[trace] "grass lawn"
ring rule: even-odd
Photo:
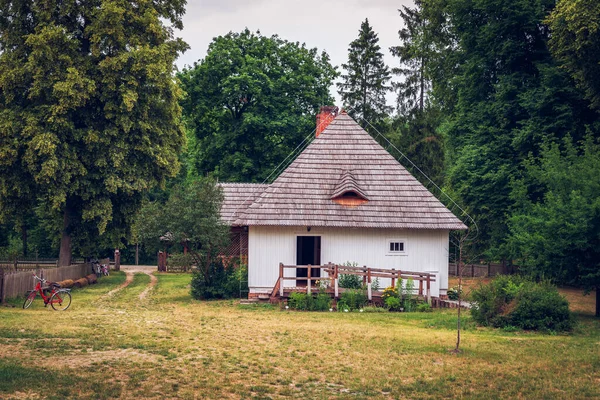
[[[15,308],[0,307],[0,399],[131,398],[235,398],[343,398],[408,399],[454,397],[479,398],[600,398],[600,321],[586,315],[579,315],[577,330],[570,335],[551,335],[476,328],[467,314],[460,355],[448,353],[455,343],[456,309],[427,313],[372,314],[358,313],[310,313],[282,311],[270,306],[241,306],[235,301],[201,302],[192,300],[189,295],[190,275],[158,274],[158,284],[140,300],[140,295],[150,282],[149,276],[137,273],[129,286],[112,294],[107,294],[125,281],[123,272],[99,279],[99,284],[73,291],[73,304],[65,313],[44,308],[39,298],[28,311],[20,308],[22,301],[14,302]]]

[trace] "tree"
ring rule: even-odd
[[[182,103],[191,141],[189,158],[191,173],[200,176],[212,171],[219,180],[229,181],[262,182],[315,127],[315,117],[320,105],[332,104],[333,100],[329,93],[329,88],[337,73],[330,63],[328,55],[295,43],[283,40],[276,36],[264,37],[259,32],[255,34],[246,29],[240,33],[231,33],[215,38],[209,47],[207,56],[192,68],[186,69],[178,76],[187,95]]]
[[[173,78],[173,62],[187,46],[179,39],[174,39],[173,28],[181,29],[185,0],[150,2],[124,2],[109,0],[46,2],[17,2],[0,0],[0,216],[26,204],[41,202],[59,216],[61,226],[60,265],[69,264],[73,245],[79,246],[81,241],[92,242],[100,233],[116,245],[127,233],[127,227],[140,204],[143,193],[155,186],[164,184],[166,177],[176,174],[179,167],[178,154],[184,142],[184,132],[180,122],[181,112],[178,102],[181,92]]]
[[[557,283],[583,287],[588,291],[596,289],[596,316],[600,317],[600,197],[600,181],[597,174],[597,169],[600,164],[600,142],[589,135],[578,147],[568,136],[560,143],[547,143],[542,146],[542,155],[540,159],[530,159],[527,164],[526,174],[530,177],[515,182],[516,189],[513,194],[516,204],[516,209],[510,220],[510,244],[514,257],[518,259],[524,272],[537,278],[553,279]],[[541,187],[537,191],[543,193],[539,199],[532,200],[526,183],[534,179]]]
[[[166,202],[156,201],[146,203],[139,213],[134,229],[142,242],[149,244],[158,242],[162,238],[172,243],[185,245],[203,277],[203,282],[211,282],[211,267],[216,257],[227,243],[229,228],[220,220],[220,209],[223,197],[222,191],[213,179],[205,178],[191,183],[175,186]]]
[[[339,93],[349,114],[358,121],[368,131],[372,130],[371,125],[379,129],[391,111],[391,107],[386,105],[385,93],[392,89],[387,84],[391,79],[389,68],[384,63],[377,35],[369,24],[368,19],[361,23],[358,38],[351,42],[349,48],[348,62],[342,65],[347,72],[341,76],[342,82],[337,83]]]
[[[508,250],[502,246],[509,234],[508,221],[514,201],[511,197],[512,181],[522,176],[525,161],[530,156],[539,157],[542,140],[559,140],[569,133],[575,140],[581,140],[585,134],[587,125],[594,122],[596,117],[568,75],[559,69],[548,49],[549,32],[543,21],[554,5],[554,1],[546,0],[534,1],[522,0],[505,3],[487,0],[475,3],[465,0],[451,0],[446,10],[458,45],[458,63],[451,83],[456,88],[457,100],[448,124],[444,128],[447,141],[448,183],[462,204],[466,204],[470,213],[480,216],[479,226],[482,233],[478,241],[480,248],[474,250],[494,259],[509,257]],[[535,178],[527,184],[533,189],[536,185]],[[531,191],[530,196],[540,195]]]
[[[555,9],[547,20],[551,30],[550,47],[554,56],[560,61],[565,69],[573,76],[577,83],[585,92],[586,97],[595,109],[600,111],[600,82],[598,78],[600,74],[600,3],[595,0],[559,0]]]

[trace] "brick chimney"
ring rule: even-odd
[[[327,127],[333,120],[338,114],[338,107],[334,106],[322,106],[319,113],[316,118],[316,137],[318,137]]]

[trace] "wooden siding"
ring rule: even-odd
[[[272,289],[279,275],[279,262],[289,265],[296,265],[296,236],[321,236],[321,260],[323,265],[329,262],[336,263],[355,262],[360,266],[366,266],[374,268],[399,269],[410,271],[435,273],[438,277],[432,288],[432,295],[436,297],[445,293],[448,285],[448,230],[363,229],[311,227],[310,233],[306,227],[269,227],[251,226],[249,238],[249,285],[252,293],[265,292]],[[406,255],[390,255],[387,248],[389,239],[405,239]],[[386,280],[380,280],[382,288],[392,284]]]

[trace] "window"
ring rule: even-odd
[[[404,239],[388,239],[387,242],[387,255],[405,255],[407,254],[406,249],[406,240]]]

